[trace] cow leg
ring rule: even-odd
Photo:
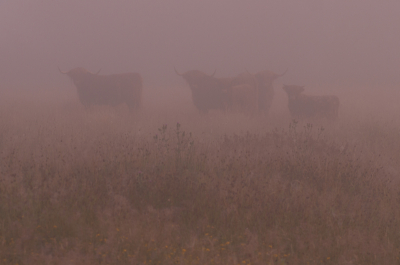
[[[126,102],[126,103],[128,107],[130,112],[133,112],[137,110],[138,109],[136,104],[132,101],[130,101]]]

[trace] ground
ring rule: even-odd
[[[374,88],[342,87],[327,87],[329,94],[337,94],[341,100],[338,122],[312,121],[293,121],[290,117],[284,92],[276,86],[276,98],[270,114],[252,117],[215,111],[205,115],[199,114],[191,102],[190,92],[187,87],[145,87],[143,110],[132,114],[126,106],[82,108],[72,88],[49,87],[42,88],[3,88],[0,93],[0,264],[287,264],[399,264],[400,237],[399,182],[400,141],[398,91],[390,87],[380,88],[378,94]],[[309,93],[320,94],[317,87],[310,86]]]

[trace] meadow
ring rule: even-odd
[[[146,88],[143,111],[131,114],[125,106],[113,108],[99,106],[86,110],[78,103],[73,87],[66,88],[4,89],[0,91],[0,264],[286,264],[400,264],[400,125],[398,100],[400,93],[395,89],[332,88],[341,98],[339,120],[334,124],[323,121],[295,121],[290,118],[284,93],[276,87],[277,98],[270,114],[251,117],[239,114],[212,112],[208,115],[200,115],[192,105],[187,87],[159,88]]]

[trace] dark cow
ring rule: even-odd
[[[284,85],[283,88],[288,96],[288,104],[289,110],[293,118],[299,119],[306,118],[326,118],[331,121],[337,120],[338,115],[338,111],[340,102],[338,97],[333,95],[317,96],[313,96],[301,94],[304,90],[304,86],[290,85]]]
[[[131,110],[141,108],[142,88],[142,78],[140,74],[136,73],[129,73],[106,75],[100,75],[92,73],[83,68],[79,67],[66,72],[64,72],[59,69],[60,72],[69,76],[75,84],[80,102],[86,107],[93,105],[108,105],[115,106],[121,104],[126,103]]]
[[[230,102],[231,108],[234,112],[238,112],[250,115],[255,115],[258,111],[258,94],[257,87],[253,85],[247,84],[241,84],[233,86],[229,87]]]
[[[228,91],[235,87],[235,90],[237,90],[237,86],[246,85],[249,94],[245,102],[243,98],[243,94],[244,87],[242,87],[241,92],[236,94],[240,98],[235,98],[235,94],[231,91],[229,93],[231,97],[230,99],[232,104],[236,104],[234,102],[242,101],[242,109],[250,110],[249,109],[260,111],[267,114],[273,102],[274,94],[273,81],[279,77],[284,75],[287,71],[281,74],[276,74],[272,72],[268,71],[261,71],[255,74],[250,73],[246,69],[246,72],[238,74],[238,75],[230,79],[230,85]],[[254,99],[254,94],[257,98],[256,102],[249,99]]]
[[[273,100],[275,92],[274,93],[273,83],[276,79],[284,75],[287,71],[287,69],[284,73],[280,74],[277,74],[273,72],[265,70],[259,72],[255,74],[251,74],[246,70],[248,75],[251,75],[256,81],[257,86],[258,90],[258,106],[259,110],[265,113],[268,113],[272,105]],[[249,79],[249,77],[246,78]]]
[[[186,81],[191,89],[193,102],[197,109],[202,113],[208,113],[209,110],[214,109],[221,110],[225,110],[229,102],[226,87],[229,83],[228,81],[220,79],[214,77],[215,73],[211,75],[208,75],[198,70],[192,70],[181,74],[174,68],[177,75],[182,76]]]

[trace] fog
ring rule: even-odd
[[[174,65],[180,71],[197,69],[210,73],[217,69],[217,76],[228,76],[242,72],[246,68],[253,72],[268,69],[278,73],[289,69],[284,81],[288,83],[307,85],[312,84],[352,84],[374,86],[389,84],[395,86],[399,84],[400,56],[400,28],[400,1],[345,0],[331,1],[312,0],[246,1],[218,0],[191,1],[175,0],[162,1],[148,0],[131,1],[77,0],[61,1],[39,0],[26,1],[20,0],[1,0],[0,5],[0,84],[32,86],[64,84],[66,79],[59,74],[57,66],[64,70],[80,66],[94,72],[100,70],[104,74],[133,71],[143,74],[145,85],[167,85],[182,84],[182,80],[174,74]]]

